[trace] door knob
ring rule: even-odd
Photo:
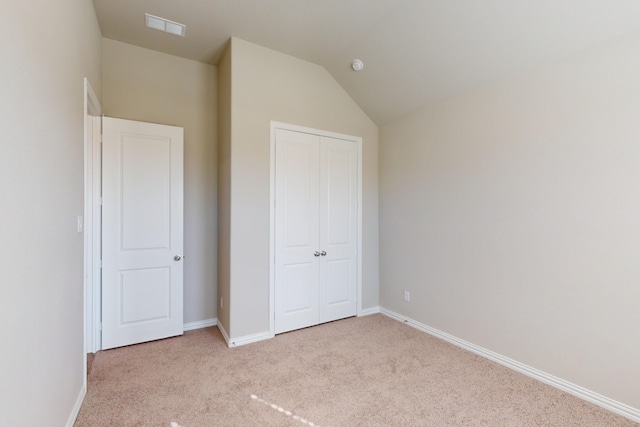
[[[319,257],[320,256],[320,252],[316,251],[315,250],[314,255],[315,257]]]
[[[320,255],[322,256],[326,256],[327,254],[327,252],[326,251],[322,251]]]
[[[176,261],[180,261],[182,257],[179,255],[175,255],[173,259]]]

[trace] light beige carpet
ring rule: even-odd
[[[227,348],[216,327],[190,332],[181,337],[101,352],[96,355],[89,378],[87,395],[75,426],[170,426],[172,421],[183,427],[212,426],[594,426],[632,426],[636,423],[451,345],[382,315],[348,319],[281,335],[273,339],[232,349]]]

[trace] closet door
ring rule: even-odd
[[[276,133],[275,190],[275,308],[275,333],[280,333],[313,325],[319,323],[319,263],[320,259],[319,250],[319,136],[278,129]]]
[[[355,143],[328,137],[320,137],[320,222],[319,226],[321,255],[320,262],[320,323],[331,321],[356,315],[357,309],[357,186],[358,174],[357,147]]]
[[[281,129],[277,129],[275,147],[275,299],[275,334],[356,315],[357,311],[357,294],[358,170],[357,145],[350,141]]]

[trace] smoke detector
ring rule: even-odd
[[[364,66],[363,62],[361,60],[357,59],[356,59],[352,61],[351,66],[352,69],[357,72],[363,70]]]

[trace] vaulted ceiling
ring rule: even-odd
[[[373,120],[378,124],[429,106],[442,100],[558,61],[622,35],[640,30],[640,0],[287,0],[93,0],[104,37],[215,65],[228,39],[233,36],[310,61],[325,67]],[[145,28],[144,12],[188,25],[185,38]],[[357,73],[350,69],[350,63],[357,57],[365,63],[364,70]]]

